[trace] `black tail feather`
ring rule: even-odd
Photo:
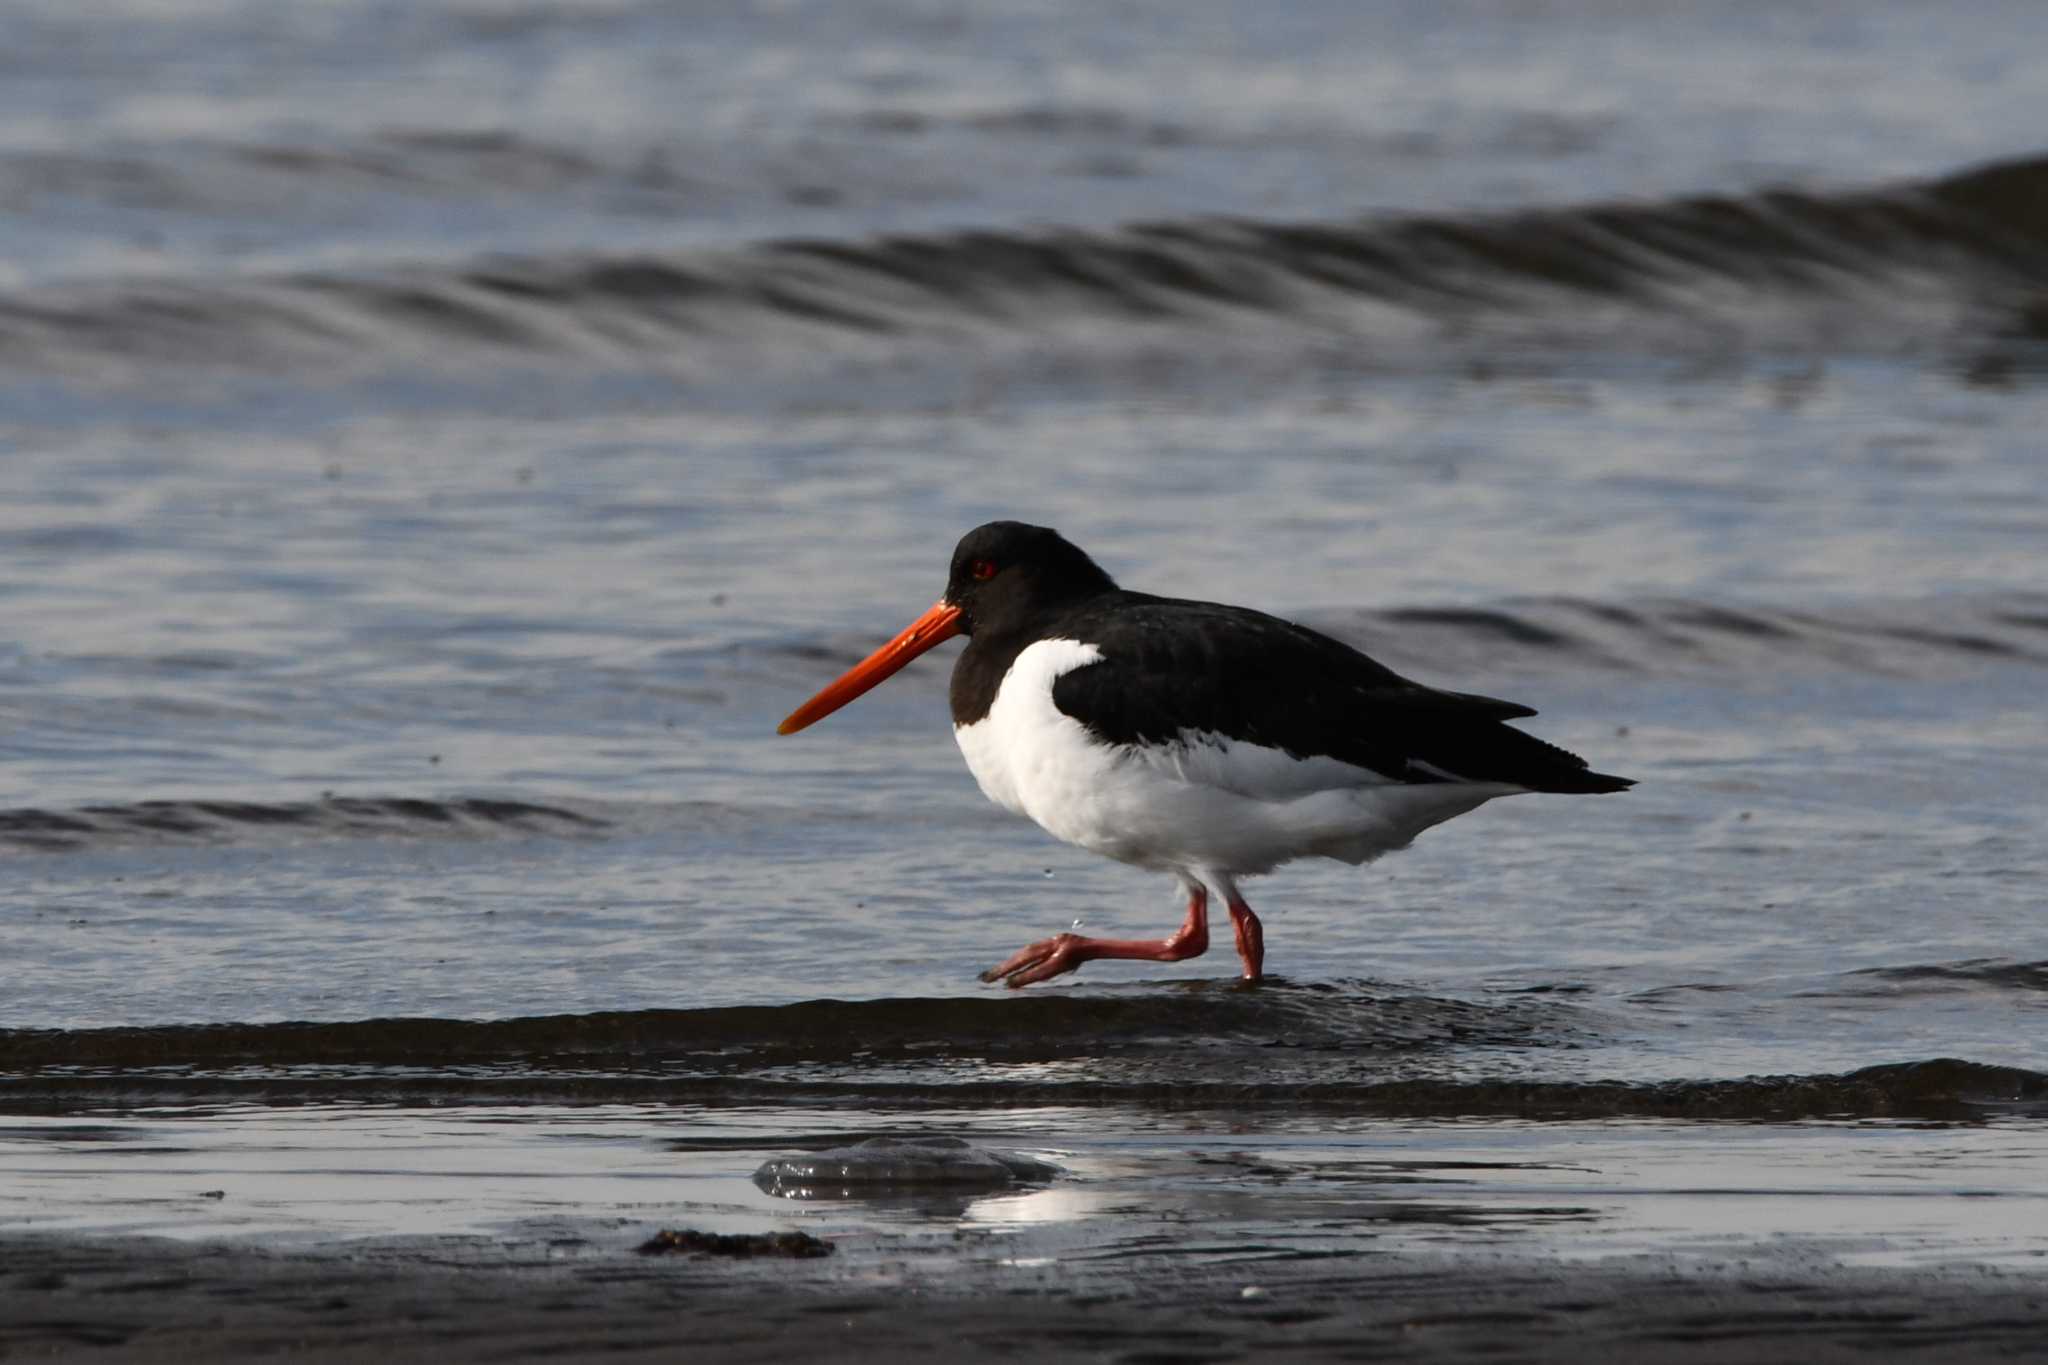
[[[1552,793],[1587,794],[1613,793],[1627,790],[1635,785],[1635,780],[1586,770],[1553,776],[1539,785],[1531,785],[1531,790]]]
[[[1429,766],[1467,781],[1508,783],[1535,792],[1567,794],[1594,794],[1624,791],[1635,785],[1632,779],[1591,771],[1584,758],[1503,723],[1475,728],[1462,727],[1438,736],[1425,753]]]

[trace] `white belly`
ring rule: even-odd
[[[1005,676],[990,712],[980,722],[955,728],[956,740],[985,796],[1008,810],[1027,816],[1058,838],[1124,862],[1166,870],[1251,875],[1295,858],[1321,856],[1357,864],[1404,846],[1425,828],[1521,788],[1500,784],[1455,783],[1405,784],[1333,758],[1296,759],[1281,750],[1205,735],[1174,745],[1106,746],[1052,703],[1052,684],[1060,675],[1103,658],[1098,647],[1070,640],[1045,640],[1023,649]]]

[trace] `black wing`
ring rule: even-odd
[[[1503,700],[1433,689],[1404,678],[1353,648],[1302,626],[1244,608],[1118,593],[1115,600],[1070,622],[1076,637],[1098,644],[1105,658],[1062,675],[1053,685],[1054,705],[1107,743],[1168,743],[1203,733],[1220,734],[1305,757],[1328,756],[1403,782],[1479,781],[1509,783],[1541,792],[1599,792],[1624,790],[1631,781],[1590,772],[1584,760],[1502,723],[1535,714],[1533,709]]]

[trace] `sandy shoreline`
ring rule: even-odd
[[[1041,1264],[918,1264],[930,1254],[875,1244],[816,1262],[739,1262],[632,1254],[642,1229],[614,1228],[608,1235],[519,1242],[466,1238],[332,1245],[312,1250],[23,1234],[0,1239],[0,1357],[213,1362],[281,1356],[316,1362],[701,1359],[727,1361],[955,1359],[1165,1361],[1455,1359],[1598,1361],[1860,1360],[1895,1354],[1954,1361],[2033,1359],[2048,1353],[2048,1275],[1968,1267],[1915,1270],[1848,1269],[1768,1255],[1707,1264],[1654,1257],[1595,1262],[1380,1254],[1328,1260],[1200,1262],[1173,1252],[1108,1261],[1021,1257]]]

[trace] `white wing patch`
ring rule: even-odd
[[[1395,781],[1372,770],[1326,756],[1298,758],[1281,750],[1207,732],[1196,732],[1170,745],[1134,745],[1125,747],[1133,761],[1154,765],[1182,780],[1264,800],[1282,800],[1322,791],[1391,785]]]

